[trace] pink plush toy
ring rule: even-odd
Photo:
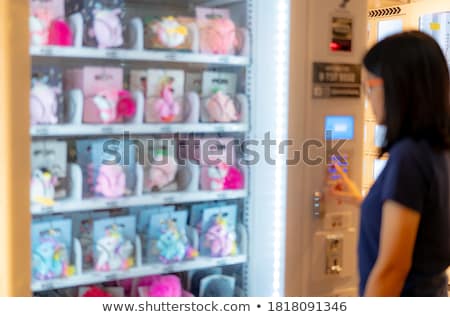
[[[200,45],[202,53],[213,54],[234,54],[235,50],[239,45],[237,36],[236,31],[236,27],[234,23],[231,19],[223,18],[216,18],[214,19],[210,19],[205,27],[201,32],[201,41]]]
[[[224,123],[238,120],[238,116],[235,105],[232,99],[227,95],[220,91],[216,92],[210,99],[207,104],[207,110],[210,120],[216,122],[220,122]]]
[[[119,116],[128,119],[133,118],[136,113],[136,104],[130,92],[129,92],[125,90],[122,90],[118,92],[118,96],[117,111]]]
[[[154,105],[154,109],[157,114],[159,118],[162,122],[172,122],[179,113],[180,113],[181,109],[180,105],[175,100],[173,87],[171,81],[163,86],[160,97],[156,101]]]
[[[224,181],[223,186],[225,190],[238,190],[244,188],[244,178],[242,172],[237,168],[233,166],[230,166],[227,176],[226,176]]]
[[[125,293],[129,296],[134,296],[133,288],[136,287],[138,291],[138,295],[142,297],[175,297],[177,294],[179,298],[181,288],[181,297],[189,297],[193,297],[193,294],[182,289],[181,282],[177,276],[173,275],[165,276],[155,275],[138,278],[136,282],[132,279],[117,281],[117,286],[125,288]],[[116,286],[113,282],[110,286]]]
[[[72,31],[69,25],[64,20],[58,19],[52,22],[49,29],[48,42],[49,45],[68,46],[73,46],[73,36]]]
[[[209,228],[205,236],[205,240],[204,242],[206,247],[209,248],[212,257],[223,257],[232,255],[236,254],[237,250],[236,241],[236,237],[235,233],[229,230],[227,225],[227,221],[223,218],[219,216],[216,220],[214,224]]]
[[[115,9],[113,10],[94,10],[94,17],[93,28],[89,31],[89,35],[96,38],[97,42],[97,46],[100,48],[120,47],[123,43],[122,24],[120,19],[121,9]]]
[[[145,286],[141,286],[141,295],[144,297],[183,297],[183,291],[180,280],[177,276],[173,275],[168,275],[166,276],[153,276],[147,281],[149,284]]]
[[[84,297],[112,297],[112,295],[105,291],[100,288],[94,286],[90,288],[81,296]]]
[[[173,182],[175,179],[178,168],[178,164],[173,156],[164,156],[160,154],[155,156],[155,161],[159,163],[153,164],[149,170],[149,174],[147,186],[150,189],[161,189]]]
[[[244,181],[242,172],[237,168],[233,166],[228,165],[223,162],[213,166],[204,166],[201,171],[201,189],[204,190],[220,191],[225,190],[236,190],[244,188]]]
[[[124,171],[122,167],[118,165],[101,165],[99,171],[95,188],[95,192],[99,193],[108,198],[116,198],[121,197],[125,194],[126,190],[126,176]]]

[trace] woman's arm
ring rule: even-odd
[[[414,248],[420,220],[420,213],[404,206],[393,201],[388,201],[383,204],[382,224],[380,238],[380,247],[378,257],[375,265],[369,277],[364,296],[379,297],[385,296],[390,297],[400,296],[402,290],[406,279],[411,267]]]

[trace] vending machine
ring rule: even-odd
[[[291,4],[296,18],[292,20],[292,28],[298,31],[291,35],[291,88],[289,137],[295,144],[289,152],[288,179],[286,286],[286,293],[291,296],[356,296],[358,280],[356,265],[356,246],[358,227],[358,209],[344,202],[340,203],[327,197],[327,189],[338,180],[332,163],[340,164],[345,173],[361,187],[362,181],[364,130],[364,95],[362,91],[361,60],[367,46],[367,1],[296,1]]]
[[[29,38],[32,67],[30,74],[30,111],[31,165],[30,212],[32,216],[29,290],[36,296],[90,296],[101,294],[120,296],[158,296],[158,287],[171,286],[166,296],[284,296],[286,165],[281,154],[266,157],[265,139],[279,143],[287,137],[289,63],[290,1],[220,0],[85,0],[29,0]]]
[[[446,1],[412,1],[408,4],[393,5],[402,1],[390,1],[391,5],[369,10],[367,1],[335,1],[324,3],[320,1],[301,1],[291,5],[297,18],[292,20],[292,28],[300,31],[291,36],[291,56],[291,97],[289,137],[295,141],[295,147],[289,154],[292,164],[288,163],[287,222],[286,294],[296,296],[357,296],[358,274],[356,268],[356,247],[359,219],[359,210],[344,201],[327,198],[326,191],[338,178],[330,163],[339,163],[342,169],[361,189],[363,195],[368,191],[388,160],[387,156],[379,158],[378,151],[383,141],[385,130],[383,126],[378,125],[361,89],[361,61],[367,48],[387,36],[409,29],[420,29],[432,35],[440,44],[448,58],[450,2]],[[297,148],[302,150],[300,164],[294,164],[296,155]]]

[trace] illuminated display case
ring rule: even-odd
[[[162,171],[135,165],[118,165],[123,169],[114,169],[104,164],[105,156],[98,158],[108,140],[130,138],[134,140],[165,139],[180,141],[186,137],[262,141],[267,132],[279,142],[287,136],[289,41],[289,15],[290,1],[221,0],[163,1],[158,0],[96,1],[66,1],[64,20],[59,12],[58,1],[44,2],[32,0],[30,11],[32,75],[31,108],[32,167],[31,210],[33,221],[32,254],[33,278],[31,289],[35,295],[61,295],[89,285],[139,279],[151,275],[185,273],[185,284],[190,284],[194,271],[219,268],[222,274],[235,280],[234,296],[280,296],[284,294],[284,257],[286,168],[282,157],[275,154],[274,163],[262,160],[240,168],[243,185],[222,185],[219,190],[205,189],[198,166],[189,163],[184,171],[179,168],[175,177],[175,187],[160,188],[156,181],[146,190],[145,179]],[[191,218],[195,204],[217,203],[237,206],[237,219],[233,226],[238,251],[214,257],[203,254],[189,261],[149,263],[143,250],[147,242],[138,228],[144,213],[165,206],[188,211]],[[119,228],[123,245],[128,245],[127,265],[85,266],[86,255],[91,254],[98,265],[103,254],[94,230],[99,226],[98,219],[112,221],[104,231],[117,238]],[[55,237],[63,241],[67,260],[63,270],[47,272],[40,247]],[[203,234],[187,224],[186,233],[193,245],[202,250]],[[80,223],[94,226],[87,235],[91,244],[82,238],[77,230]],[[108,189],[108,180],[117,172],[115,180],[123,185]],[[162,148],[159,152],[152,147],[153,154],[169,155],[171,148]],[[256,152],[263,159],[264,147],[256,147]],[[130,227],[128,219],[131,215],[138,227]],[[46,181],[58,183],[49,192]],[[120,145],[116,150],[123,154],[135,153],[124,150]],[[71,41],[61,33],[72,31]],[[53,21],[42,20],[43,12],[45,17],[55,16]],[[236,85],[228,92],[230,81]],[[235,154],[245,158],[246,151]],[[63,150],[64,158],[55,158]],[[235,109],[230,108],[231,99]]]

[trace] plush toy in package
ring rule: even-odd
[[[124,43],[124,37],[123,37],[125,26],[124,22],[125,12],[125,5],[123,0],[66,0],[66,9],[68,14],[80,13],[83,16],[84,26],[83,42],[85,46],[103,48],[114,48],[121,47]]]
[[[183,121],[185,112],[184,105],[184,84],[185,76],[184,71],[180,70],[156,69],[149,69],[147,72],[147,100],[145,110],[145,121],[151,123],[170,123]]]
[[[241,104],[236,100],[237,80],[237,74],[228,72],[204,71],[202,81],[202,96],[201,121],[206,122],[214,122],[227,123],[240,121],[241,117]]]
[[[200,139],[200,148],[198,152],[198,161],[200,165],[200,189],[209,191],[239,190],[245,188],[245,180],[243,171],[238,167],[236,157],[236,147],[233,139],[227,138],[221,138],[217,139]]]
[[[98,271],[105,272],[129,269],[135,265],[134,257],[135,253],[134,243],[136,236],[136,218],[133,216],[122,216],[124,217],[119,217],[97,220],[95,220],[93,225],[94,249],[94,255],[95,269]]]
[[[176,156],[175,139],[154,139],[149,143],[145,157],[149,161],[145,164],[144,175],[145,180],[144,187],[146,192],[161,191],[177,191],[178,189],[177,177],[179,170],[179,165]]]
[[[170,213],[175,211],[175,206],[155,206],[153,207],[144,208],[140,207],[132,208],[130,210],[130,214],[136,216],[137,222],[137,234],[139,234],[141,238],[142,250],[142,254],[147,255],[148,253],[148,246],[149,236],[148,238],[149,231],[148,229],[150,225],[150,220],[153,215],[159,214],[163,213],[164,214]]]
[[[55,219],[53,220],[33,222],[32,229],[32,275],[34,280],[46,280],[58,278],[69,277],[75,273],[75,268],[71,265],[72,241],[72,225],[70,219]]]
[[[31,148],[31,156],[32,168],[30,196],[32,204],[37,204],[50,207],[55,203],[55,200],[66,197],[69,187],[67,175],[67,144],[63,141],[37,141],[32,143]]]
[[[160,213],[152,216],[150,222],[148,238],[149,236],[149,253],[147,257],[150,262],[161,262],[165,264],[175,263],[185,260],[192,259],[198,256],[198,251],[193,248],[186,234],[187,219],[188,215],[187,211],[178,211],[171,213]]]
[[[163,49],[186,50],[192,50],[193,35],[191,30],[192,26],[195,22],[194,18],[167,16],[162,17],[149,17],[144,20],[145,27],[144,36],[144,47],[147,49]]]
[[[136,182],[136,170],[135,149],[131,141],[115,139],[98,139],[94,140],[77,140],[76,144],[77,158],[77,162],[81,167],[83,175],[83,193],[84,197],[93,197],[118,198],[131,195],[135,192]]]
[[[94,124],[107,124],[120,123],[134,118],[136,111],[136,104],[130,92],[123,89],[123,85],[124,77],[122,68],[114,67],[85,67],[81,68],[67,70],[65,74],[65,85],[67,90],[78,89],[82,91],[84,99],[83,102],[83,122]]]
[[[199,237],[202,233],[202,216],[205,209],[208,209],[216,207],[222,207],[227,205],[227,203],[223,201],[218,201],[220,202],[212,202],[200,203],[191,205],[189,217],[189,224],[191,227],[196,229],[199,235]]]
[[[223,257],[232,256],[238,254],[237,237],[236,233],[237,217],[237,205],[230,205],[229,206],[225,206],[209,208],[203,211],[201,229],[201,239],[200,251],[202,255],[214,257]]]
[[[65,11],[64,0],[30,0],[30,15],[29,19],[30,37],[30,44],[36,46],[49,45],[72,46],[72,31],[65,19]]]
[[[234,55],[242,48],[242,35],[239,29],[231,18],[230,13],[228,9],[219,9],[213,8],[197,7],[196,12],[197,22],[199,27],[200,39],[200,52],[207,54]]]
[[[53,66],[33,66],[32,73],[30,99],[30,120],[32,125],[36,125],[45,124],[45,125],[56,124],[62,121],[63,109],[63,101],[62,72],[60,68]]]

